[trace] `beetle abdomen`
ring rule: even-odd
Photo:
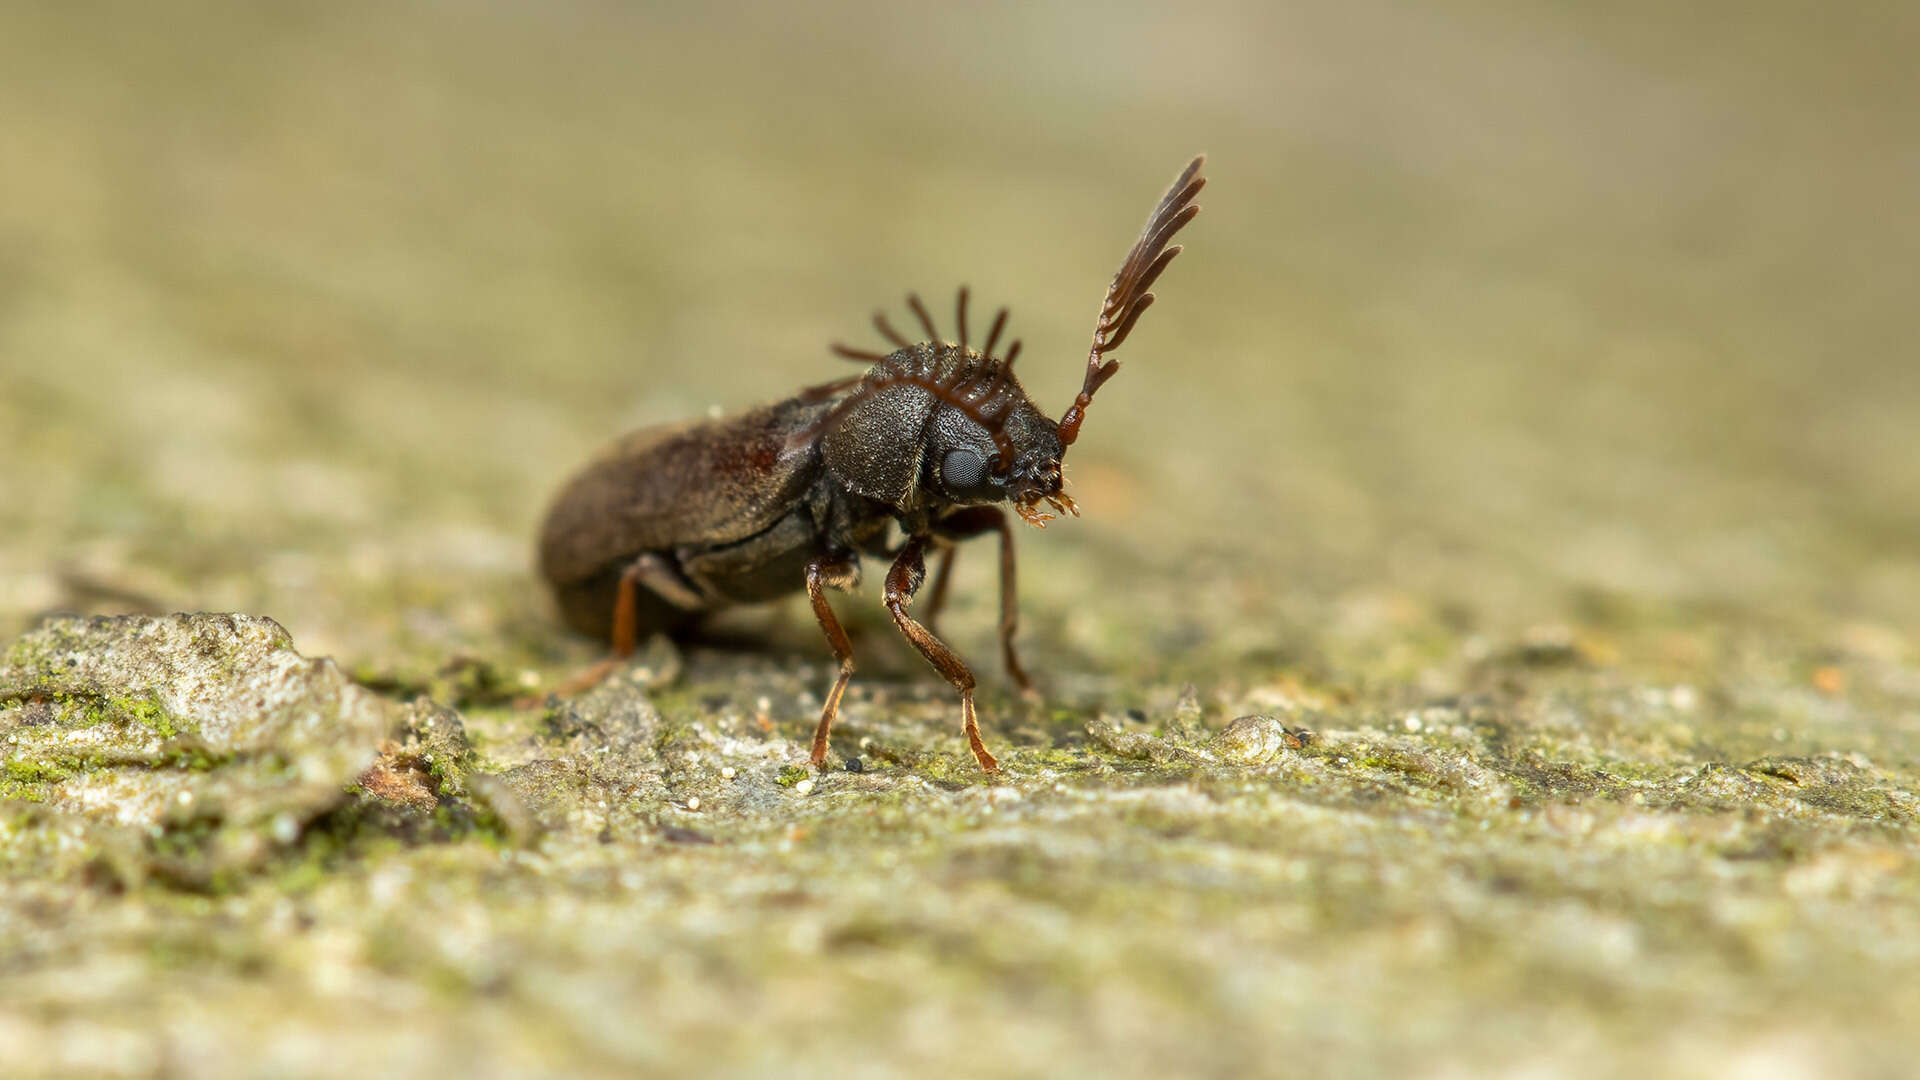
[[[813,402],[787,401],[723,419],[642,429],[617,441],[567,483],[550,508],[542,529],[539,551],[541,574],[556,588],[597,576],[606,566],[648,551],[700,550],[737,543],[768,529],[791,509],[794,499],[819,476],[818,454],[811,446],[789,446],[789,433],[827,405]]]

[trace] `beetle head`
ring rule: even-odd
[[[1118,371],[1120,362],[1107,355],[1118,349],[1155,297],[1149,288],[1182,249],[1170,241],[1201,209],[1193,201],[1204,186],[1204,155],[1194,158],[1162,198],[1110,284],[1098,318],[1081,391],[1057,424],[1037,409],[1011,374],[1021,343],[1013,341],[1002,358],[994,355],[1008,312],[999,310],[981,350],[968,349],[967,289],[958,291],[958,343],[943,342],[917,294],[907,300],[929,339],[913,344],[876,312],[873,326],[898,349],[887,355],[836,344],[833,350],[848,358],[875,364],[858,386],[822,419],[828,463],[852,489],[903,509],[925,500],[965,505],[1009,502],[1024,521],[1039,527],[1052,518],[1040,505],[1078,516],[1073,500],[1063,492],[1062,456],[1078,436],[1094,393]],[[900,436],[916,431],[922,433],[911,447],[900,444]]]
[[[1033,521],[1030,510],[1043,500],[1062,500],[1061,444],[1056,424],[1034,406],[1008,372],[1001,375],[1007,406],[1002,414],[983,419],[976,410],[943,403],[935,412],[926,443],[927,455],[922,484],[933,497],[955,504],[1013,503],[1024,519]]]
[[[852,490],[903,509],[924,504],[973,505],[1010,502],[1023,519],[1038,526],[1052,517],[1038,510],[1041,501],[1076,514],[1062,488],[1060,428],[1031,402],[1012,372],[1022,344],[1017,340],[995,355],[1008,315],[1004,308],[998,312],[980,350],[968,347],[967,289],[960,289],[957,306],[958,343],[943,341],[917,294],[907,300],[930,340],[912,343],[891,326],[883,314],[874,315],[874,326],[899,349],[889,355],[835,344],[836,353],[875,365],[820,423],[828,464]]]

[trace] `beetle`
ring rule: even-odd
[[[980,348],[969,342],[967,289],[958,291],[955,341],[944,341],[917,295],[907,297],[926,339],[910,341],[877,312],[872,322],[894,351],[882,353],[835,344],[835,353],[871,365],[863,375],[831,381],[732,417],[647,427],[615,442],[564,484],[548,511],[539,538],[539,567],[567,624],[611,643],[612,657],[587,677],[590,681],[630,654],[643,634],[680,632],[719,607],[773,600],[803,587],[839,667],[813,736],[810,761],[818,768],[826,761],[830,730],[855,667],[851,644],[825,593],[858,585],[862,555],[890,556],[883,601],[899,631],[959,693],[964,734],[981,769],[995,773],[999,765],[982,741],[973,700],[975,678],[965,663],[927,627],[943,603],[957,541],[994,532],[1000,540],[1000,651],[1010,678],[1026,693],[1033,687],[1013,648],[1017,624],[1015,553],[1007,507],[1028,524],[1041,527],[1057,512],[1079,514],[1063,487],[1062,457],[1078,436],[1093,396],[1119,370],[1115,352],[1156,297],[1149,289],[1182,248],[1169,241],[1198,213],[1204,155],[1194,158],[1163,196],[1108,288],[1098,316],[1081,391],[1057,423],[1033,404],[1012,372],[1021,342],[997,354],[1008,312],[1000,308]],[[925,556],[936,549],[942,556],[925,624],[908,611],[925,577]]]

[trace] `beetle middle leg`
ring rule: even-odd
[[[830,731],[844,693],[855,669],[850,641],[825,596],[824,587],[846,589],[858,580],[858,564],[848,556],[820,555],[809,561],[806,568],[806,586],[816,618],[834,653],[839,666],[837,677],[827,696],[812,744],[810,761],[816,768],[823,764],[827,755]]]
[[[1001,617],[999,629],[1003,661],[1009,675],[1025,695],[1033,696],[1035,690],[1015,651],[1013,643],[1018,626],[1017,579],[1012,530],[1006,514],[996,506],[972,506],[957,511],[937,521],[933,527],[943,536],[955,540],[977,536],[988,531],[998,531],[1000,542]],[[947,580],[956,546],[948,545],[935,579],[934,590],[926,623],[930,626],[943,603]]]
[[[885,604],[901,632],[918,650],[960,693],[963,715],[963,727],[971,749],[982,769],[990,773],[998,771],[998,763],[981,740],[973,699],[975,680],[971,672],[952,650],[907,613],[906,608],[925,577],[924,552],[930,538],[923,535],[910,538],[892,565],[885,582]]]
[[[936,624],[944,608],[949,590],[952,569],[958,546],[949,542],[939,545],[939,562],[934,574],[931,592],[921,623],[932,632],[937,631]]]

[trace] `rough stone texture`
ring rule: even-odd
[[[200,883],[259,861],[273,846],[293,843],[309,819],[342,801],[344,788],[369,767],[396,722],[396,706],[351,683],[331,661],[299,656],[284,629],[270,619],[243,615],[55,619],[11,645],[0,664],[0,748],[5,749],[0,794],[103,828],[147,836],[171,875]],[[8,844],[0,856],[15,865],[19,849]],[[43,823],[43,828],[65,829],[57,820]]]
[[[1909,282],[1919,257],[1911,5],[1392,3],[948,6],[227,4],[0,4],[0,650],[62,694],[11,696],[0,839],[0,1072],[8,1076],[699,1075],[1899,1077],[1920,1060],[1920,547],[1920,389]],[[545,694],[601,655],[559,628],[528,568],[540,510],[567,472],[622,429],[752,403],[850,372],[823,344],[869,345],[868,312],[915,288],[945,321],[946,288],[970,282],[977,315],[1011,304],[1026,386],[1057,411],[1075,387],[1100,289],[1161,184],[1196,149],[1212,154],[1206,206],[1066,464],[1082,518],[1019,534],[1022,654],[1044,697],[1017,697],[996,662],[993,543],[964,547],[940,630],[977,669],[984,732],[1007,771],[983,778],[963,745],[954,695],[898,642],[874,587],[835,598],[859,658],[828,772],[803,767],[831,663],[802,601],[739,614],[679,650],[660,643],[598,692],[549,706]],[[262,612],[290,629],[297,655],[262,622],[67,624],[80,677],[34,659],[49,612],[158,615],[180,610]],[[68,732],[115,755],[177,740],[182,757],[69,766]],[[242,817],[152,821],[171,782]],[[300,706],[255,710],[241,687],[271,674]],[[195,657],[204,633],[242,663],[230,679]],[[297,793],[298,834],[282,844],[269,811]],[[130,677],[136,656],[200,682]],[[296,784],[275,761],[325,762]]]

